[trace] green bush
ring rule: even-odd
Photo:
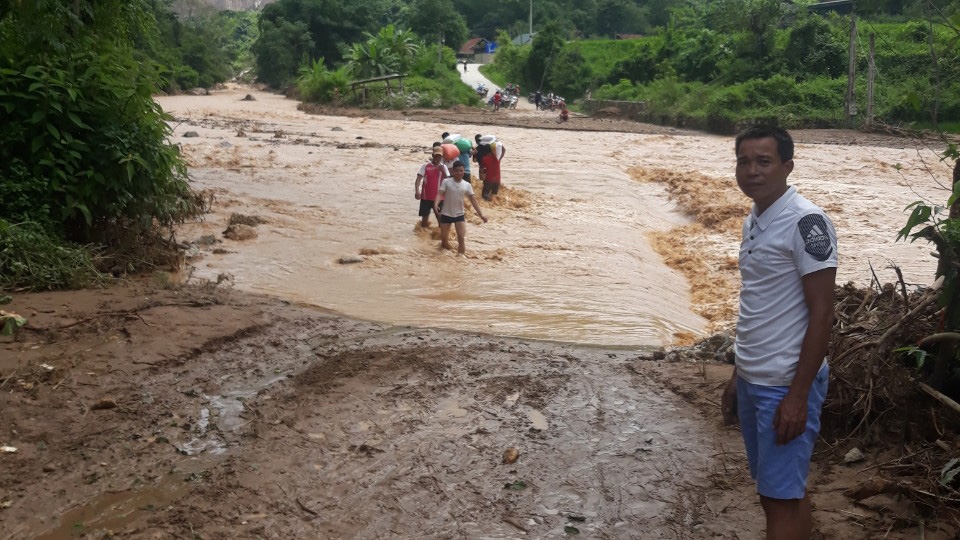
[[[168,226],[199,212],[186,184],[186,170],[175,148],[166,142],[171,129],[165,124],[166,116],[152,98],[153,82],[144,66],[136,65],[129,54],[117,49],[107,49],[99,52],[81,51],[71,56],[50,59],[46,65],[34,64],[24,67],[0,69],[0,109],[5,110],[5,129],[0,131],[0,178],[21,178],[34,191],[39,183],[46,185],[44,197],[37,201],[49,206],[46,212],[61,225],[59,233],[84,242],[94,239],[94,226],[109,223],[149,230],[156,224]],[[11,215],[5,206],[0,206],[2,215]]]
[[[309,66],[302,67],[297,82],[297,86],[301,99],[312,102],[323,103],[329,103],[344,99],[348,94],[350,78],[345,67],[337,70],[328,70],[322,58],[315,61]]]

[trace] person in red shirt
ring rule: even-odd
[[[501,93],[498,89],[493,96],[494,110],[495,111],[499,110],[499,109],[502,99]]]
[[[434,207],[434,202],[438,196],[438,192],[441,181],[450,175],[448,168],[442,163],[443,151],[439,145],[432,147],[431,161],[423,165],[418,172],[415,184],[415,198],[420,201],[419,212],[422,227],[429,227],[429,217]],[[421,191],[421,180],[423,180],[423,188]]]
[[[501,180],[500,161],[492,152],[486,152],[480,159],[481,178],[483,178],[482,197],[485,201],[490,201],[493,195],[498,195]]]

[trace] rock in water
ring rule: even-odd
[[[253,239],[258,237],[256,230],[251,226],[240,224],[235,224],[229,226],[223,233],[224,237],[236,241],[243,241]]]

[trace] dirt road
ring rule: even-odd
[[[513,180],[501,201],[490,208],[493,228],[471,222],[467,259],[437,251],[430,231],[413,231],[412,173],[451,112],[308,118],[281,98],[256,92],[257,102],[240,102],[247,89],[232,89],[215,100],[169,98],[163,105],[178,115],[177,138],[191,164],[195,184],[213,198],[214,211],[205,222],[184,228],[180,238],[191,242],[191,283],[183,288],[164,273],[108,290],[16,295],[7,309],[26,315],[30,324],[17,342],[0,337],[0,445],[16,450],[0,452],[0,538],[724,538],[761,539],[763,524],[742,455],[738,431],[720,426],[715,402],[730,367],[712,363],[712,351],[675,350],[653,361],[653,347],[672,341],[678,332],[702,334],[703,325],[683,274],[667,266],[645,239],[691,223],[671,201],[670,179],[692,179],[714,190],[724,185],[676,165],[676,152],[715,157],[729,153],[729,140],[639,125],[635,134],[495,128],[510,138]],[[881,211],[913,196],[864,172],[897,161],[915,191],[931,191],[909,160],[912,150],[884,145],[840,146],[851,134],[839,132],[800,148],[811,162],[807,187],[833,204],[853,235],[844,242],[854,264],[878,249],[920,276],[925,266],[915,246],[891,246],[878,234],[898,221]],[[954,526],[926,519],[903,502],[882,495],[854,505],[842,492],[874,476],[881,454],[853,466],[836,465],[839,449],[819,455],[810,484],[817,528],[823,538],[952,538]],[[230,240],[221,235],[232,213],[264,218],[249,241]],[[723,255],[731,241],[723,231],[676,243]],[[569,150],[543,161],[543,147]],[[523,113],[509,113],[502,121],[523,123]],[[727,162],[700,172],[721,176]],[[347,255],[364,258],[354,265],[336,262]],[[708,291],[718,297],[731,292],[717,285]],[[321,310],[328,305],[358,318]]]

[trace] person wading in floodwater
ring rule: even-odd
[[[450,225],[454,225],[457,234],[458,244],[458,254],[462,256],[465,252],[465,235],[466,231],[465,214],[465,199],[469,199],[475,210],[484,223],[488,222],[477,201],[470,183],[463,180],[464,172],[463,164],[458,161],[453,164],[451,171],[452,177],[444,180],[440,185],[439,194],[443,196],[442,211],[439,205],[439,201],[435,201],[434,210],[439,213],[441,232],[441,248],[446,249],[453,249],[448,240]]]
[[[418,172],[415,183],[415,198],[420,201],[418,214],[421,218],[421,227],[429,227],[430,221],[429,217],[434,208],[434,203],[438,195],[438,191],[441,181],[450,175],[446,166],[441,162],[443,155],[442,149],[438,144],[432,148],[431,161],[423,165]],[[423,188],[421,191],[421,180],[423,180]]]

